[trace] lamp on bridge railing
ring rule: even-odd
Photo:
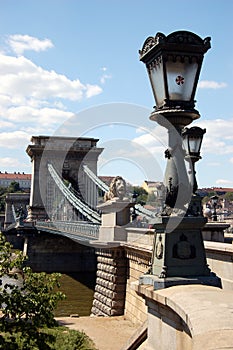
[[[216,195],[215,195],[211,197],[211,202],[213,206],[214,209],[212,217],[213,219],[213,221],[217,221],[217,214],[216,210],[218,202],[218,198],[220,198]]]
[[[206,132],[206,129],[202,129],[199,127],[192,127],[190,128],[184,128],[182,133],[183,139],[183,144],[186,152],[186,156],[184,157],[188,160],[191,160],[191,166],[192,166],[189,172],[190,172],[191,178],[191,182],[193,189],[193,194],[195,194],[197,190],[197,184],[196,177],[195,164],[200,158],[201,160],[200,152],[203,136]]]
[[[166,191],[165,207],[162,212],[154,221],[155,235],[150,273],[139,278],[141,284],[153,284],[156,289],[178,284],[202,283],[218,285],[220,279],[213,279],[207,266],[201,230],[207,220],[203,217],[200,197],[196,193],[196,182],[194,164],[200,157],[200,150],[202,138],[205,131],[199,128],[183,129],[194,120],[200,117],[199,113],[195,108],[195,94],[204,55],[210,47],[210,37],[203,39],[191,32],[185,31],[176,31],[167,36],[158,32],[155,37],[148,37],[139,52],[141,61],[146,64],[147,69],[156,105],[149,118],[168,129],[168,148],[165,152],[167,164],[164,180]],[[191,158],[191,182],[185,166],[185,158]]]

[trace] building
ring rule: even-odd
[[[213,192],[215,193],[219,196],[224,195],[227,193],[233,193],[233,188],[219,187],[211,187],[209,188],[202,188],[198,189],[198,194],[203,197],[206,196],[210,195],[208,194]]]
[[[156,198],[163,198],[164,194],[164,192],[165,188],[163,183],[158,181],[149,181],[145,180],[141,186],[144,190],[146,190],[148,194],[154,193],[152,194],[154,194]]]
[[[17,182],[22,190],[30,190],[31,186],[31,174],[25,174],[23,171],[22,173],[18,172],[11,173],[5,172],[4,173],[0,171],[0,187],[2,187],[6,188],[13,182]]]
[[[156,182],[152,181],[147,181],[145,180],[141,186],[148,194],[150,193],[154,193],[156,190]]]

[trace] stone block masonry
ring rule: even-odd
[[[133,243],[135,244],[125,243],[124,247],[128,261],[129,270],[126,287],[125,313],[125,316],[129,319],[134,323],[143,323],[147,318],[147,307],[144,298],[135,291],[133,285],[138,282],[139,278],[149,270],[151,261],[151,250],[148,246],[147,249],[143,246],[139,244]]]
[[[91,311],[92,315],[101,316],[118,316],[124,314],[125,297],[126,289],[126,283],[128,272],[128,265],[124,249],[120,247],[116,248],[110,249],[96,249],[97,259],[97,265],[96,284],[93,303],[92,309]]]
[[[27,264],[35,271],[58,272],[62,273],[71,272],[92,272],[96,271],[96,256],[93,248],[80,244],[60,235],[50,234],[43,232],[39,234],[31,234],[27,236],[28,241],[27,246],[27,251],[26,253],[28,257]]]

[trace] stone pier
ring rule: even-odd
[[[67,180],[83,199],[86,203],[95,208],[97,204],[97,190],[96,186],[85,173],[83,169],[83,165],[87,165],[90,170],[95,174],[97,173],[97,164],[98,158],[103,149],[97,147],[98,139],[88,138],[66,137],[32,136],[30,145],[28,145],[26,152],[30,156],[32,164],[32,180],[28,218],[30,220],[42,220],[48,218],[54,210],[53,203],[56,198],[55,194],[58,190],[49,173],[48,164],[51,164],[62,179]]]
[[[93,305],[91,312],[93,315],[100,316],[116,316],[123,315],[124,311],[126,288],[126,283],[128,271],[127,261],[124,249],[120,247],[109,249],[100,249],[102,248],[96,250],[97,258],[97,274]]]

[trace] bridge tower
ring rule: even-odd
[[[84,172],[83,165],[87,165],[90,170],[97,175],[97,164],[98,158],[103,149],[96,147],[98,140],[93,138],[53,136],[32,136],[31,140],[31,144],[27,146],[26,153],[30,156],[32,164],[32,176],[30,200],[28,212],[28,220],[38,220],[49,219],[51,214],[50,206],[59,200],[54,197],[54,193],[59,191],[49,173],[48,164],[52,165],[61,178],[67,182],[81,199],[92,208],[96,208],[98,195],[98,191],[97,187]],[[62,204],[60,192],[60,204]]]

